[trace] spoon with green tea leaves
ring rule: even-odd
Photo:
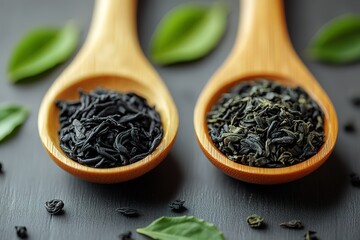
[[[75,59],[53,84],[44,97],[39,111],[38,126],[41,140],[46,150],[55,163],[69,173],[86,180],[101,183],[114,183],[126,181],[141,176],[155,167],[162,161],[172,147],[177,132],[178,118],[176,107],[165,85],[146,59],[142,52],[137,38],[136,19],[136,10],[137,2],[133,0],[97,0],[95,7],[92,24],[85,44]],[[154,131],[158,131],[154,142],[146,141],[146,146],[142,140],[152,138]],[[153,127],[161,119],[161,129]]]
[[[329,156],[334,148],[338,131],[338,124],[335,109],[326,93],[300,60],[292,46],[287,32],[284,11],[283,0],[241,0],[240,21],[237,40],[228,59],[207,84],[198,98],[194,113],[194,120],[195,130],[199,144],[205,154],[214,165],[230,176],[243,181],[258,184],[276,184],[288,182],[304,177],[322,165]],[[271,81],[254,81],[257,79],[268,79]]]

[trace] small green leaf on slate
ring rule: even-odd
[[[162,217],[158,219],[153,222],[148,226],[144,228],[137,229],[137,233],[138,232],[154,239],[163,240],[223,240],[225,239],[222,233],[212,224],[208,223],[201,219],[198,219],[192,216],[183,216],[181,217]]]
[[[23,123],[26,119],[28,115],[28,112],[24,107],[16,105],[8,104],[6,105],[1,105],[0,108],[0,142],[13,133],[16,128],[23,124]]]
[[[255,228],[263,228],[265,226],[264,221],[264,220],[261,216],[254,214],[247,217],[247,222],[250,227]]]
[[[303,229],[304,227],[303,223],[299,220],[294,220],[296,219],[285,222],[281,223],[280,226],[285,228],[298,229]]]
[[[72,24],[70,23],[61,28],[41,28],[33,30],[24,36],[16,46],[12,53],[8,66],[7,73],[12,82],[19,82],[24,79],[35,76],[48,70],[69,58],[76,48],[79,40],[79,30]]]
[[[313,231],[309,230],[309,232],[308,230],[304,236],[304,239],[307,240],[319,240],[319,238],[317,238],[316,233],[317,232]]]
[[[360,16],[349,15],[345,15],[337,18],[325,25],[316,35],[312,41],[309,47],[309,52],[312,57],[318,60],[330,63],[337,64],[342,64],[355,62],[360,60]]]
[[[218,4],[214,4],[210,6],[195,4],[185,4],[171,10],[161,21],[156,30],[152,39],[151,46],[151,57],[158,65],[164,65],[195,60],[204,56],[212,50],[217,45],[224,33],[226,28],[227,14],[225,6]]]

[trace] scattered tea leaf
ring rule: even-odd
[[[339,64],[349,63],[354,62],[360,60],[360,16],[348,15],[344,15],[346,16],[341,16],[333,20],[324,26],[316,35],[312,41],[309,47],[309,51],[312,57],[318,60],[330,63]]]
[[[354,173],[353,173],[351,174],[350,175],[350,180],[352,185],[356,187],[360,187],[360,176],[358,174]]]
[[[304,234],[304,239],[307,240],[318,240],[317,236],[315,236],[316,232],[314,231],[307,231],[305,235]]]
[[[356,107],[360,107],[360,96],[354,96],[351,100],[352,104]]]
[[[27,232],[27,228],[24,226],[15,226],[17,236],[22,239],[26,239],[28,236]]]
[[[68,24],[61,28],[41,28],[33,30],[24,36],[16,46],[12,53],[8,66],[7,73],[10,79],[15,83],[27,78],[35,76],[48,70],[67,59],[75,51],[79,38],[79,30],[72,24]]]
[[[117,211],[119,213],[120,213],[125,216],[131,217],[135,217],[139,216],[139,212],[135,209],[124,207],[120,207],[122,208],[118,208],[114,210]]]
[[[169,204],[170,209],[171,209],[176,212],[182,212],[186,210],[186,208],[184,206],[185,201],[183,200],[177,200],[173,201],[173,202]]]
[[[133,240],[132,236],[132,232],[130,231],[126,232],[125,232],[119,235],[119,239],[122,240]]]
[[[247,217],[247,223],[248,223],[250,227],[255,228],[263,228],[265,226],[263,221],[265,220],[260,216],[258,215],[254,214]]]
[[[0,161],[0,173],[2,173],[2,163]]]
[[[295,229],[302,229],[304,228],[303,223],[299,220],[291,220],[287,222],[285,222],[280,224],[281,227]]]
[[[24,107],[17,105],[10,104],[0,105],[0,142],[1,142],[7,137],[11,135],[17,128],[18,127],[22,125],[26,119],[28,115],[28,112]]]
[[[54,200],[48,201],[45,203],[45,207],[48,212],[53,215],[56,215],[62,212],[64,206],[64,202],[62,200],[56,199],[52,199]]]
[[[226,24],[227,12],[225,6],[218,4],[213,4],[212,6],[208,6],[196,4],[185,4],[175,8],[171,11],[162,19],[155,32],[151,44],[151,57],[158,65],[164,65],[195,60],[204,56],[212,50],[217,45],[224,33],[226,28]]]
[[[354,123],[350,122],[349,122],[345,124],[344,127],[344,131],[348,133],[354,133],[356,130]]]
[[[152,239],[165,240],[223,240],[225,239],[222,233],[212,224],[208,223],[201,219],[198,219],[192,216],[183,216],[181,217],[162,217],[158,219],[153,222],[148,226],[144,228],[137,229],[137,233],[138,232],[152,238]]]

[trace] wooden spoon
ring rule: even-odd
[[[135,0],[97,0],[92,23],[87,41],[75,59],[54,83],[45,95],[39,111],[38,126],[41,140],[45,148],[55,163],[68,172],[74,175],[89,181],[101,183],[115,183],[129,180],[140,176],[157,166],[168,153],[174,142],[178,126],[178,117],[176,107],[166,87],[142,53],[137,37],[136,18],[136,8],[137,4]],[[68,100],[79,99],[78,88],[89,92],[97,87],[102,87],[122,92],[134,92],[146,98],[151,106],[155,105],[161,116],[164,132],[163,138],[156,150],[144,159],[130,165],[115,168],[99,169],[84,166],[68,158],[59,146],[58,132],[59,128],[58,110],[54,103],[59,99]]]
[[[338,131],[338,125],[336,113],[330,100],[324,91],[298,57],[293,48],[287,32],[284,13],[283,0],[242,0],[238,37],[230,55],[226,61],[207,84],[199,97],[194,113],[195,131],[200,145],[205,154],[214,165],[230,176],[243,181],[260,184],[273,184],[289,182],[300,178],[312,172],[325,162],[334,148]],[[206,115],[222,93],[226,92],[233,86],[242,81],[257,78],[268,78],[286,85],[302,87],[319,105],[324,113],[325,142],[317,154],[303,162],[292,166],[274,169],[245,166],[231,161],[215,147],[209,135],[206,120]]]

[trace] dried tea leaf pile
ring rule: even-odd
[[[154,108],[149,106],[145,99],[133,93],[122,93],[100,89],[96,89],[88,93],[80,91],[80,100],[71,102],[67,101],[59,101],[56,103],[59,109],[60,128],[59,132],[60,146],[68,157],[80,163],[91,167],[102,168],[107,168],[121,166],[131,164],[144,158],[152,152],[157,147],[161,140],[163,135],[163,130],[159,113]]]
[[[207,123],[210,136],[216,147],[232,161],[246,165],[260,167],[283,167],[295,164],[304,161],[317,153],[324,141],[323,113],[319,106],[312,100],[304,90],[299,87],[293,88],[281,85],[275,82],[267,80],[256,80],[242,83],[236,86],[228,93],[223,94],[219,100],[207,115]]]

